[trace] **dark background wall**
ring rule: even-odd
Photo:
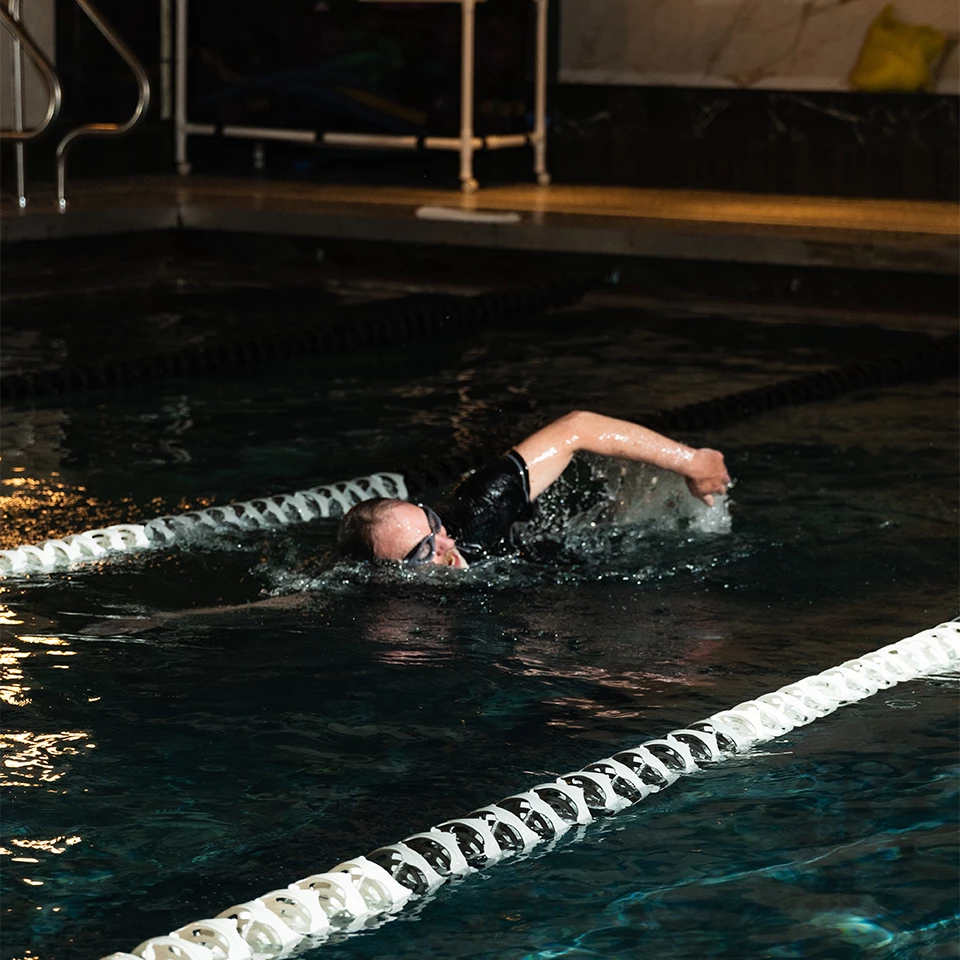
[[[852,196],[957,200],[960,175],[960,101],[954,96],[926,94],[899,95],[566,85],[552,80],[549,97],[549,164],[556,182]],[[454,5],[412,4],[382,6],[345,0],[288,0],[268,5],[247,0],[192,0],[190,18],[190,116],[192,120],[306,128],[409,133],[456,133],[459,107],[459,8]],[[255,171],[252,142],[190,138],[190,153],[196,172],[453,186],[457,167],[450,155],[388,154],[266,144],[262,169]],[[128,70],[71,0],[58,0],[58,62],[66,93],[60,122],[44,143],[29,148],[30,177],[52,179],[52,156],[57,134],[80,122],[118,120],[129,114],[137,96]],[[533,3],[491,0],[478,8],[476,127],[481,134],[523,130],[531,120]],[[173,171],[171,123],[160,121],[158,84],[147,124],[126,142],[83,143],[70,157],[71,177]],[[99,6],[142,59],[154,81],[159,79],[158,4],[100,0]],[[528,152],[510,150],[479,157],[478,173],[483,183],[531,179]],[[552,64],[556,64],[556,3],[551,28]],[[12,165],[6,161],[0,174],[9,190]]]

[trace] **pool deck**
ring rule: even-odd
[[[198,176],[159,176],[74,182],[69,188],[67,209],[59,211],[51,187],[33,187],[26,210],[7,197],[0,202],[0,243],[178,229],[424,244],[465,248],[568,253],[952,275],[960,274],[960,205],[944,202],[825,198],[589,186],[499,186],[466,196],[458,191],[385,186],[341,185]]]

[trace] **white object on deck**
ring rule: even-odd
[[[514,224],[519,222],[523,219],[518,212],[508,211],[470,210],[453,207],[433,206],[427,205],[416,208],[415,215],[418,219],[488,224]]]

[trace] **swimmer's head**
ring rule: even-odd
[[[426,563],[466,568],[467,564],[435,514],[419,505],[396,499],[374,498],[355,505],[342,519],[338,532],[338,546],[343,555],[357,559],[374,559],[389,560],[415,565]]]

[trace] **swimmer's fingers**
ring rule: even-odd
[[[723,479],[715,477],[707,478],[686,478],[687,485],[692,495],[702,500],[708,506],[713,506],[715,501],[714,494],[726,494],[729,479],[726,475]]]
[[[702,500],[709,506],[714,506],[714,494],[725,494],[730,480],[723,456],[720,452],[709,448],[702,448],[696,451],[687,471],[685,471],[687,484],[692,494]]]

